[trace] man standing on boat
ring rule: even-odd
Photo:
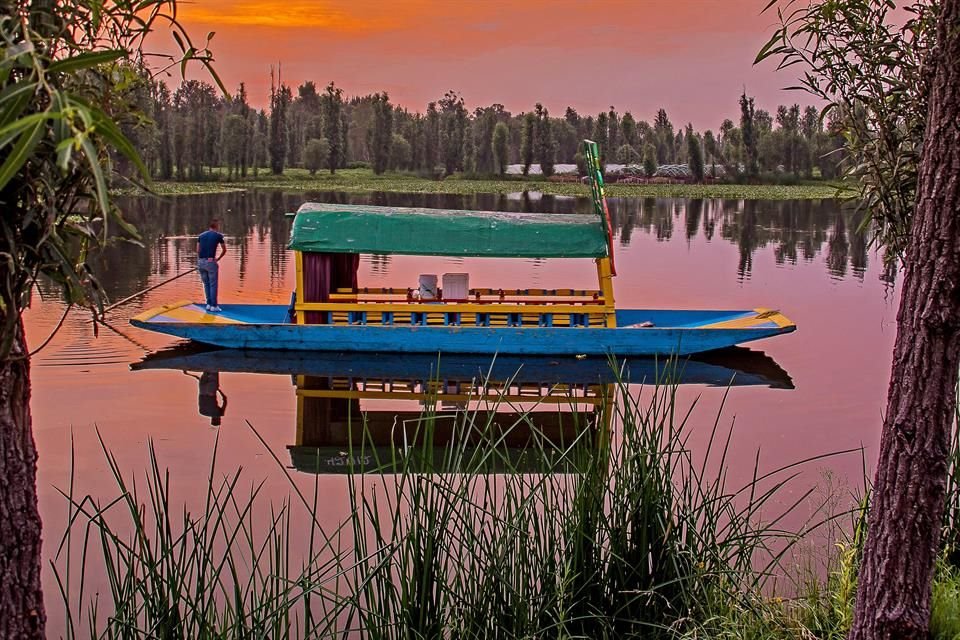
[[[218,291],[218,283],[219,261],[226,253],[224,237],[219,231],[219,219],[210,220],[209,229],[199,235],[197,244],[198,264],[198,270],[203,284],[206,301],[206,311],[211,312],[221,312],[217,299]],[[216,255],[218,245],[220,249],[219,257]]]

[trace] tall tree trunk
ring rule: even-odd
[[[9,358],[0,361],[0,637],[21,639],[44,638],[45,618],[40,576],[41,558],[41,523],[38,507],[36,487],[37,454],[31,429],[29,363],[22,324],[18,324]]]
[[[955,411],[960,353],[960,0],[942,0],[937,31],[937,47],[931,54],[932,85],[917,191],[917,202],[907,254],[890,385],[869,519],[869,528],[860,574],[854,623],[850,636],[853,640],[926,639],[929,623],[931,587],[939,547],[950,436]]]

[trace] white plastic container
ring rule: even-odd
[[[444,273],[442,279],[442,292],[444,300],[467,300],[469,296],[469,275],[466,273]]]
[[[420,300],[436,300],[438,296],[438,278],[436,274],[421,274],[419,277],[419,288],[418,288]]]

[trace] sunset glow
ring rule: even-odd
[[[283,81],[295,87],[307,79],[322,85],[334,81],[352,96],[387,90],[394,102],[418,111],[450,89],[460,91],[470,107],[500,102],[513,112],[528,110],[540,101],[558,116],[568,104],[585,113],[596,113],[612,105],[648,120],[662,105],[676,122],[692,121],[698,128],[718,127],[723,118],[737,116],[736,98],[744,88],[769,109],[779,103],[804,101],[804,97],[778,90],[790,81],[786,75],[775,75],[770,65],[755,67],[751,64],[776,16],[759,14],[763,4],[752,0],[675,0],[588,2],[538,0],[473,2],[436,2],[409,0],[399,2],[311,0],[204,0],[180,6],[180,18],[193,34],[217,33],[211,44],[217,67],[229,90],[245,81],[252,103],[265,107],[269,90],[271,65],[280,67]]]
[[[400,26],[399,16],[385,16],[377,12],[374,3],[338,3],[321,0],[292,0],[284,3],[273,0],[211,0],[200,3],[184,3],[179,10],[180,16],[187,23],[218,23],[231,27],[265,27],[327,29],[336,32],[356,34],[393,28]]]

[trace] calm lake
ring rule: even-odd
[[[761,472],[829,452],[863,447],[868,469],[876,458],[895,328],[898,283],[857,227],[857,219],[833,201],[736,201],[655,199],[610,199],[618,250],[617,306],[722,309],[766,307],[780,310],[799,326],[795,333],[751,344],[746,366],[722,360],[678,392],[681,409],[696,403],[691,419],[691,448],[703,447],[722,404],[721,426],[734,428],[727,472],[732,486],[748,481],[759,449]],[[199,278],[192,273],[109,313],[109,324],[94,335],[88,316],[71,312],[58,335],[33,359],[32,419],[40,455],[39,487],[47,556],[53,557],[66,521],[65,501],[56,489],[68,486],[73,449],[77,493],[110,498],[117,492],[99,444],[98,433],[126,473],[140,475],[148,464],[147,442],[154,441],[161,464],[170,468],[173,503],[196,499],[206,485],[212,448],[219,437],[218,467],[225,473],[242,466],[247,483],[265,481],[264,494],[279,501],[291,492],[284,473],[247,423],[252,424],[284,465],[292,464],[290,445],[304,444],[304,418],[298,415],[297,387],[288,370],[277,373],[221,372],[213,383],[221,424],[215,427],[199,393],[211,380],[181,361],[131,369],[149,354],[175,346],[177,341],[130,327],[128,319],[146,309],[177,300],[202,298]],[[453,196],[410,194],[360,194],[256,192],[123,201],[127,217],[142,232],[143,245],[116,244],[98,256],[94,264],[113,301],[165,280],[195,265],[195,237],[213,216],[221,218],[229,252],[221,265],[220,302],[288,303],[295,278],[292,254],[286,251],[290,223],[284,214],[307,200],[384,205],[570,213],[591,211],[589,199],[521,194],[506,196]],[[394,256],[362,258],[360,286],[415,287],[419,273],[469,272],[471,287],[595,287],[596,272],[590,260],[491,260]],[[858,452],[807,464],[784,496],[785,503],[814,484],[846,490],[861,486],[863,460]],[[29,342],[38,346],[61,319],[63,304],[43,288],[26,317]],[[342,474],[321,475],[322,516],[334,526],[345,518],[352,486]],[[54,583],[48,571],[45,583],[53,634],[59,627]],[[388,401],[385,411],[404,415],[418,408],[416,402]],[[315,475],[293,470],[294,482],[312,488]],[[360,400],[361,409],[384,408],[373,401]],[[403,365],[384,355],[379,366]],[[736,372],[739,382],[727,390],[726,382]]]

